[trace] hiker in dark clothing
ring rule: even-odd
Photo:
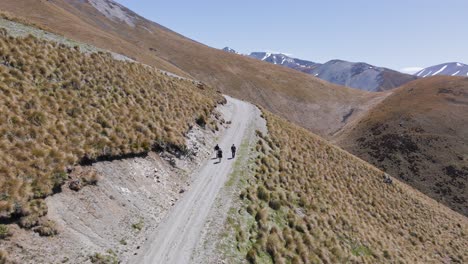
[[[215,147],[214,146],[215,155],[215,159],[217,157],[218,153],[218,152],[220,149],[219,145],[217,143]]]
[[[236,157],[235,156],[236,152],[236,147],[234,144],[231,146],[232,158]]]
[[[217,152],[217,156],[219,159],[219,164],[221,162],[222,156],[222,150],[219,148]]]

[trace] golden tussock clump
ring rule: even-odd
[[[445,262],[462,263],[468,261],[468,238],[468,222],[466,218],[397,181],[389,184],[383,182],[384,173],[368,164],[307,131],[266,112],[270,136],[261,136],[256,148],[260,154],[255,161],[254,177],[240,195],[244,205],[244,217],[239,217],[234,227],[248,233],[236,236],[237,247],[250,263],[441,263]]]
[[[185,142],[184,135],[200,117],[207,118],[215,106],[224,99],[212,89],[192,81],[168,77],[150,67],[135,63],[114,60],[110,54],[101,52],[89,54],[81,53],[78,48],[69,48],[64,45],[37,39],[31,36],[23,38],[15,38],[10,36],[2,29],[0,38],[0,153],[0,215],[5,216],[22,211],[31,199],[40,199],[49,195],[64,182],[66,169],[84,160],[91,161],[104,157],[113,157],[146,152],[157,147],[164,147],[183,150]]]

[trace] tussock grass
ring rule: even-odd
[[[262,134],[256,148],[259,152],[253,178],[241,193],[245,209],[251,217],[239,217],[239,219],[254,219],[244,235],[236,237],[238,245],[248,246],[244,251],[247,260],[252,263],[439,263],[447,261],[462,263],[468,261],[467,219],[397,181],[392,184],[383,183],[383,172],[303,129],[293,125],[271,114],[265,113],[268,123],[269,137]]]
[[[21,38],[9,37],[4,29],[0,31],[0,153],[0,216],[7,217],[12,215],[29,216],[31,221],[25,221],[26,226],[35,225],[38,214],[30,203],[31,199],[41,199],[59,189],[67,179],[66,169],[83,161],[94,161],[103,158],[123,156],[147,152],[156,148],[163,148],[184,151],[184,135],[197,120],[208,118],[215,105],[225,100],[211,88],[191,81],[169,77],[150,67],[135,63],[114,60],[109,53],[82,54],[78,48],[70,48],[62,44],[40,40],[31,36]],[[96,178],[81,179],[88,184],[95,183]]]
[[[46,31],[50,32],[55,33],[52,29],[47,27],[43,25],[40,25],[31,21],[15,15],[9,12],[0,10],[0,18],[19,23],[30,26]]]

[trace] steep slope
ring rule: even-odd
[[[0,2],[0,9],[8,11],[26,18],[38,24],[46,26],[68,37],[119,53],[147,64],[185,76],[189,75],[235,97],[248,100],[262,106],[322,135],[327,135],[339,129],[347,122],[358,116],[361,111],[367,109],[377,96],[333,85],[313,77],[296,71],[208,47],[182,36],[143,18],[109,0],[78,1],[70,0],[38,1],[34,0],[5,0]],[[349,118],[343,119],[352,110],[352,114]]]
[[[456,62],[452,62],[450,63],[446,63],[433,66],[425,68],[414,74],[415,76],[424,78],[438,75],[455,76],[460,76],[467,77],[468,75],[468,65],[462,63]]]
[[[395,180],[390,184],[384,182],[384,173],[367,163],[332,145],[307,131],[268,113],[264,113],[267,119],[269,135],[262,135],[257,145],[257,149],[260,153],[256,158],[250,176],[246,179],[245,188],[240,195],[242,207],[232,209],[233,214],[228,224],[229,232],[234,234],[224,248],[234,255],[239,255],[239,259],[246,259],[251,263],[453,263],[465,263],[468,259],[467,246],[468,219],[409,187],[405,184]]]
[[[137,63],[116,60],[108,53],[99,52],[83,53],[78,45],[74,47],[38,39],[32,36],[22,38],[9,36],[5,29],[0,29],[0,129],[1,133],[0,146],[0,187],[0,220],[18,221],[25,229],[38,226],[38,218],[48,212],[42,201],[46,196],[60,191],[62,186],[68,179],[68,173],[72,167],[80,163],[88,163],[96,160],[135,155],[159,148],[177,152],[183,152],[185,148],[185,133],[196,123],[206,123],[215,105],[225,100],[213,89],[189,80],[169,77],[150,67]],[[78,179],[84,183],[95,182],[94,178]]]
[[[346,128],[337,138],[337,144],[392,175],[396,176],[435,199],[468,216],[468,114],[468,78],[438,76],[415,81],[397,89],[394,93],[372,109],[365,117]]]

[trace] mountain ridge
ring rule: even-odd
[[[406,83],[417,79],[418,77],[403,73],[383,67],[379,67],[362,62],[350,62],[337,59],[331,60],[323,64],[301,59],[291,57],[285,54],[268,52],[251,52],[248,56],[263,61],[297,70],[329,82],[340,85],[362,90],[376,92],[389,90],[400,86]],[[225,47],[223,50],[230,52],[234,52],[239,55],[233,48]]]
[[[109,19],[88,2],[67,0],[43,1],[24,0],[20,1],[6,0],[0,2],[0,8],[25,18],[37,24],[46,26],[67,37],[118,53],[148,65],[186,77],[204,82],[226,94],[264,106],[271,111],[326,137],[338,130],[345,124],[340,121],[353,108],[355,110],[349,120],[354,119],[369,107],[369,100],[385,96],[372,94],[331,84],[309,75],[284,67],[278,67],[250,58],[229,53],[203,45],[170,30],[156,23],[138,16],[134,23],[135,27],[117,19]],[[107,4],[113,1],[95,0]],[[305,114],[314,111],[314,115]]]
[[[444,63],[428,67],[421,70],[415,73],[414,75],[418,77],[424,78],[432,76],[442,75],[449,76],[459,76],[468,77],[468,65],[458,62],[450,62],[448,63]]]

